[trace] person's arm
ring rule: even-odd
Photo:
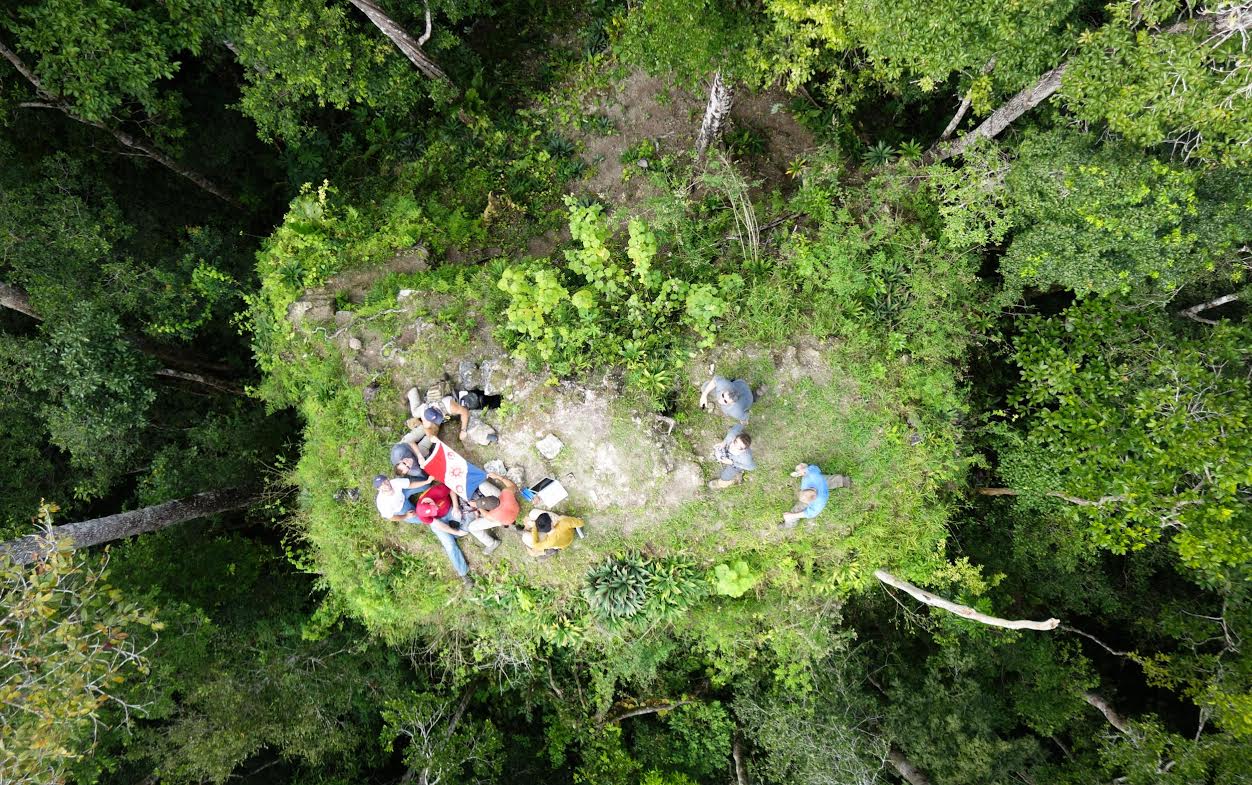
[[[715,379],[712,379],[703,386],[701,393],[700,402],[699,404],[701,408],[707,408],[708,402],[708,397],[715,384]]]
[[[802,478],[805,474],[808,468],[807,464],[802,463],[796,465],[795,469],[790,476],[798,478]]]
[[[459,517],[461,509],[460,497],[455,493],[449,493],[450,505],[450,511]]]
[[[455,529],[450,526],[444,521],[437,519],[431,523],[431,528],[437,531],[451,535],[455,537],[462,537],[467,536],[469,532]]]
[[[494,473],[488,473],[489,478],[501,485],[501,490],[513,492],[514,494],[518,493],[519,489],[517,485],[505,476]]]

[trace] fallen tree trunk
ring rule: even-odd
[[[1023,114],[1053,95],[1060,88],[1063,75],[1069,63],[1063,63],[1043,76],[1037,83],[1023,90],[997,109],[972,131],[952,142],[940,141],[930,148],[924,157],[923,162],[929,164],[960,155],[971,145],[979,139],[996,137],[1006,128]]]
[[[429,38],[431,29],[431,16],[428,4],[426,8],[426,31],[420,40],[414,38],[400,25],[392,19],[372,0],[349,0],[349,2],[364,13],[370,20],[413,64],[425,76],[453,87],[452,81],[433,59],[424,52],[421,47]]]
[[[234,489],[207,492],[141,509],[53,527],[46,531],[0,543],[0,554],[6,554],[18,564],[28,564],[36,560],[59,540],[67,540],[72,549],[89,547],[157,530],[188,521],[249,506],[258,498],[256,494]]]
[[[715,145],[722,135],[724,123],[733,105],[733,89],[723,81],[720,69],[714,73],[706,109],[697,140],[696,149],[697,157],[702,157],[710,146]]]
[[[952,602],[937,596],[880,569],[874,572],[875,577],[885,584],[904,591],[926,605],[943,609],[961,617],[987,625],[1011,629],[1028,629],[1046,631],[1055,629],[1060,623],[1058,619],[1052,618],[1045,621],[1010,620],[989,616],[969,607]]]
[[[893,745],[888,752],[887,759],[900,776],[912,785],[930,785],[929,779],[913,764],[908,760],[900,750]]]

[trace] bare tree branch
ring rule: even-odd
[[[164,528],[187,521],[250,506],[258,498],[257,494],[234,488],[207,492],[141,509],[53,527],[47,531],[0,543],[0,554],[6,554],[18,564],[28,564],[37,559],[54,540],[65,538],[73,549],[88,547]]]
[[[709,147],[717,143],[721,136],[725,120],[729,113],[733,103],[733,90],[723,79],[720,70],[714,72],[705,113],[697,139],[696,152],[698,157],[702,157]]]
[[[1107,701],[1097,694],[1089,691],[1083,693],[1082,697],[1088,704],[1100,711],[1111,725],[1123,734],[1131,735],[1132,731],[1126,720],[1109,705]]]
[[[235,207],[241,208],[240,203],[206,177],[184,166],[128,132],[82,116],[76,113],[68,102],[47,91],[32,70],[11,50],[0,42],[0,55],[10,62],[21,75],[30,83],[41,100],[34,102],[24,102],[18,105],[26,108],[49,109],[59,111],[73,120],[108,132],[122,145],[139,152],[218,198]]]
[[[602,720],[600,724],[618,723],[625,719],[637,716],[652,714],[675,709],[681,706],[698,702],[697,700],[681,700],[673,702],[642,707],[626,711],[616,715],[607,717]]]
[[[1178,312],[1178,315],[1199,322],[1210,325],[1218,325],[1218,321],[1200,317],[1198,314],[1206,310],[1240,300],[1240,294],[1227,294],[1209,301],[1188,308]]]
[[[25,291],[0,281],[0,306],[14,310],[34,319],[41,320],[41,318],[31,303],[29,297]]]
[[[421,46],[429,35],[430,27],[429,9],[427,6],[427,31],[422,40],[416,40],[401,26],[392,19],[372,0],[348,0],[356,7],[364,13],[414,65],[424,76],[453,86],[451,80],[435,61],[422,50]]]
[[[186,372],[168,368],[155,371],[156,376],[191,382],[237,396],[246,396],[245,392],[241,387],[218,379],[214,379],[201,374]]]
[[[972,99],[972,89],[965,96],[962,100],[955,115],[940,136],[940,140],[948,139],[955,131],[964,117],[971,105]],[[997,59],[993,56],[982,69],[981,74],[986,75],[992,70]]]
[[[893,745],[888,751],[887,759],[900,776],[912,785],[930,785],[929,779],[914,765],[904,756],[903,752]]]
[[[1051,497],[1058,498],[1079,506],[1093,506],[1098,507],[1115,502],[1124,501],[1128,498],[1123,495],[1109,495],[1096,500],[1090,500],[1073,496],[1057,491],[1050,491],[1045,494]],[[979,495],[990,496],[1016,496],[1021,495],[1021,491],[1015,489],[1000,487],[980,487],[975,490]]]
[[[964,605],[957,604],[937,596],[880,569],[874,572],[875,577],[885,584],[904,591],[922,603],[948,611],[961,617],[987,625],[1011,629],[1028,629],[1046,631],[1054,630],[1060,623],[1058,619],[1052,618],[1045,621],[1010,620],[989,616]]]
[[[925,163],[933,163],[960,155],[972,144],[979,139],[996,137],[1023,114],[1053,95],[1060,88],[1062,76],[1069,65],[1067,61],[1045,74],[1033,85],[1021,91],[1002,105],[990,115],[977,127],[954,142],[940,141],[929,149],[923,159]]]

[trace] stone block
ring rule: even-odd
[[[539,452],[546,460],[554,460],[559,454],[564,446],[563,442],[553,434],[549,434],[534,445]]]

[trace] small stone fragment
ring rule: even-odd
[[[414,294],[416,290],[410,289],[402,289],[398,291],[396,296],[398,300],[406,299]]]
[[[494,459],[483,464],[483,468],[488,474],[506,475],[506,467],[504,461],[499,459]]]
[[[563,442],[553,434],[549,434],[538,442],[535,446],[539,453],[547,460],[554,460],[564,447]]]
[[[349,348],[354,351],[360,351],[363,346],[362,342],[356,337],[349,338],[348,344]]]

